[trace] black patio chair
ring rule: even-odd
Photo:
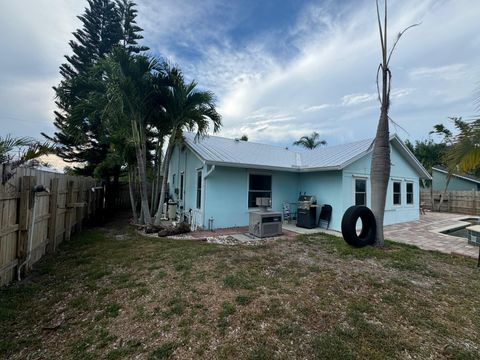
[[[332,206],[327,204],[326,204],[322,206],[321,211],[319,217],[317,226],[320,227],[326,223],[326,229],[328,229],[330,224],[332,212]]]

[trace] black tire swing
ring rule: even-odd
[[[375,241],[377,229],[374,214],[367,206],[352,206],[347,209],[343,216],[341,227],[344,240],[350,245],[356,247],[363,247],[368,245],[372,245]],[[360,234],[357,235],[356,224],[359,218],[362,220],[362,228]]]

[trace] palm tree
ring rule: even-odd
[[[147,132],[149,126],[153,121],[152,119],[162,112],[162,104],[158,101],[163,75],[156,59],[141,55],[132,55],[122,48],[118,48],[98,64],[101,72],[101,80],[104,85],[106,101],[103,111],[103,119],[106,123],[105,128],[113,131],[116,135],[120,135],[119,147],[123,141],[126,146],[131,141],[135,153],[136,171],[132,170],[132,162],[124,158],[123,161],[129,163],[129,177],[131,181],[134,173],[138,174],[140,189],[141,217],[146,225],[152,225],[152,216],[148,197],[147,184],[147,162],[149,138]],[[128,156],[125,151],[123,157]]]
[[[450,181],[454,173],[458,173],[463,174],[468,173],[477,172],[480,166],[480,118],[469,122],[464,120],[460,117],[451,117],[450,119],[453,123],[456,130],[456,135],[442,124],[438,124],[434,126],[434,130],[429,133],[443,136],[443,145],[447,148],[443,159],[448,171],[447,177],[444,189],[441,195],[437,210],[440,211],[441,206],[446,195]]]
[[[168,85],[167,89],[164,93],[164,104],[166,121],[170,126],[169,140],[163,164],[163,176],[159,202],[154,224],[159,224],[162,216],[162,206],[165,200],[169,166],[173,151],[175,145],[183,142],[183,130],[196,131],[196,140],[207,135],[212,123],[214,133],[218,132],[222,124],[221,119],[221,115],[215,110],[215,99],[213,93],[206,91],[202,91],[196,90],[197,83],[193,81],[186,83],[182,73],[178,68],[164,64]]]
[[[477,169],[480,165],[480,119],[477,119],[470,122],[465,121],[460,118],[452,118],[457,129],[458,133],[453,139],[452,143],[446,154],[446,161],[450,168],[456,167],[456,170],[461,173],[469,173]]]
[[[390,158],[389,114],[391,82],[391,72],[389,67],[390,59],[401,36],[409,29],[417,24],[409,26],[398,34],[392,48],[388,51],[387,38],[387,0],[385,0],[384,7],[384,15],[383,26],[380,14],[378,0],[376,0],[377,18],[381,45],[382,59],[377,71],[377,82],[378,96],[381,106],[380,116],[374,141],[373,147],[370,178],[372,191],[371,204],[372,211],[375,216],[377,231],[375,246],[384,246],[384,239],[383,224],[387,190],[390,174],[390,169],[391,165]],[[381,73],[381,86],[378,79]]]
[[[307,149],[311,150],[316,148],[319,146],[323,145],[327,145],[327,142],[324,140],[320,140],[320,134],[316,132],[312,132],[312,134],[311,135],[303,136],[298,140],[293,143],[293,145],[302,146]]]
[[[47,142],[42,143],[32,138],[26,137],[14,137],[8,134],[6,136],[0,137],[0,164],[8,163],[16,167],[23,164],[28,161],[50,153],[54,151],[54,147]]]
[[[12,170],[26,163],[43,155],[49,154],[55,152],[55,147],[48,142],[42,143],[34,139],[27,137],[14,137],[8,134],[5,136],[0,136],[0,165],[2,165],[2,184],[4,184],[13,174]]]

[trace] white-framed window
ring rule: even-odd
[[[401,184],[403,184],[399,181],[394,181],[393,184],[393,205],[401,205]]]
[[[414,190],[413,182],[407,182],[406,185],[406,204],[411,205],[414,203]]]
[[[272,198],[272,176],[263,174],[249,174],[248,204],[248,208],[253,208],[257,207],[256,202],[257,197],[265,197]]]
[[[367,179],[363,178],[355,178],[354,181],[354,201],[355,205],[359,205],[366,206],[367,204]]]
[[[197,179],[196,186],[197,184],[196,193],[196,207],[197,209],[201,209],[201,205],[202,187],[202,172],[200,169],[197,173]]]

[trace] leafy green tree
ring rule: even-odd
[[[438,143],[431,139],[428,140],[418,141],[418,140],[413,143],[407,140],[405,143],[410,150],[428,171],[431,171],[432,167],[436,165],[441,165],[446,166],[445,161],[445,157],[448,149],[448,145],[444,142]]]
[[[214,94],[208,91],[201,91],[196,89],[197,85],[196,81],[186,82],[181,71],[177,68],[165,64],[165,70],[168,84],[168,88],[164,93],[164,97],[165,118],[170,127],[169,140],[163,165],[163,177],[159,203],[155,219],[155,224],[159,224],[162,216],[162,205],[165,201],[169,166],[175,145],[183,142],[183,130],[195,131],[197,139],[207,135],[210,125],[213,125],[213,133],[218,132],[222,124],[221,120],[221,116],[216,110]]]
[[[311,135],[303,136],[298,140],[293,143],[293,145],[301,146],[307,149],[311,150],[316,148],[319,146],[323,145],[327,145],[327,143],[325,140],[321,140],[320,137],[319,133],[313,131]]]
[[[464,120],[460,117],[453,117],[449,119],[453,122],[455,133],[442,124],[438,124],[434,126],[434,130],[429,133],[442,136],[442,143],[447,147],[444,158],[444,165],[448,168],[451,173],[455,172],[464,173],[474,172],[480,165],[480,150],[478,149],[480,145],[480,120],[474,120],[469,122]]]

